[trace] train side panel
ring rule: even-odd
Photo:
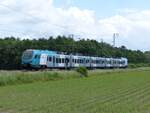
[[[34,50],[27,50],[23,53],[22,60],[22,65],[26,66],[30,66],[34,68],[39,68],[43,67],[52,68],[76,68],[82,66],[89,68],[124,68],[128,66],[128,59],[126,58],[111,58],[95,57],[85,56],[69,55],[57,54],[57,53],[52,51]]]

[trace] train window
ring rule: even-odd
[[[110,64],[114,64],[114,61],[112,60],[111,59]]]
[[[31,59],[33,56],[33,51],[25,51],[23,54],[23,58],[26,59]]]
[[[63,57],[62,62],[63,63],[65,63],[65,59]]]
[[[59,63],[59,58],[56,58],[56,63]]]
[[[107,61],[107,64],[110,64],[110,61]]]
[[[115,64],[115,61],[113,60],[112,59],[111,64]]]
[[[80,59],[80,63],[82,63],[84,61]]]
[[[61,63],[61,58],[59,58],[59,63]]]
[[[66,57],[65,62],[65,63],[69,63],[70,62],[68,57],[67,59]]]
[[[104,62],[106,61],[102,61],[102,64],[106,63]]]
[[[82,63],[84,63],[84,60],[82,60]]]
[[[81,65],[83,62],[83,60],[81,60]]]
[[[96,64],[99,64],[99,60],[96,60]]]
[[[74,63],[74,59],[72,59],[72,63]]]
[[[89,63],[89,60],[86,60],[86,63]]]
[[[80,58],[79,60],[79,64],[81,62]]]
[[[49,57],[48,60],[50,63],[52,61],[52,57]]]
[[[37,59],[38,57],[38,55],[34,55],[36,56],[33,58]]]
[[[125,63],[125,61],[122,61],[123,66]]]

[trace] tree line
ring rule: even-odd
[[[117,47],[113,47],[109,44],[104,42],[99,42],[95,40],[89,40],[91,39],[84,40],[86,39],[79,40],[77,41],[70,37],[62,36],[57,36],[56,38],[52,37],[50,37],[47,39],[43,38],[37,39],[25,39],[21,40],[20,38],[11,37],[1,38],[0,41],[0,69],[20,69],[21,65],[21,57],[24,50],[29,49],[51,50],[53,51],[64,52],[67,54],[80,54],[88,56],[110,57],[127,57],[129,61],[129,63],[150,63],[150,52],[143,52],[139,50],[135,51],[136,50],[130,50],[125,47],[126,46]]]

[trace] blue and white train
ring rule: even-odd
[[[95,57],[88,56],[70,55],[58,54],[58,53],[54,51],[42,50],[35,50],[29,49],[25,51],[24,52],[22,56],[22,63],[23,67],[38,68],[36,69],[43,68],[52,68],[57,69],[57,68],[61,69],[66,68],[76,68],[82,66],[86,67],[87,68],[126,68],[128,66],[128,62],[127,58],[113,58]]]

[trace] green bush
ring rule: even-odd
[[[81,76],[88,77],[88,71],[86,67],[79,67],[75,70],[79,73],[80,73]]]
[[[136,64],[129,64],[128,67],[131,68],[136,68],[137,67]]]
[[[146,67],[150,67],[150,64],[148,63],[137,63],[135,64],[129,64],[128,66],[129,68],[133,68]]]

